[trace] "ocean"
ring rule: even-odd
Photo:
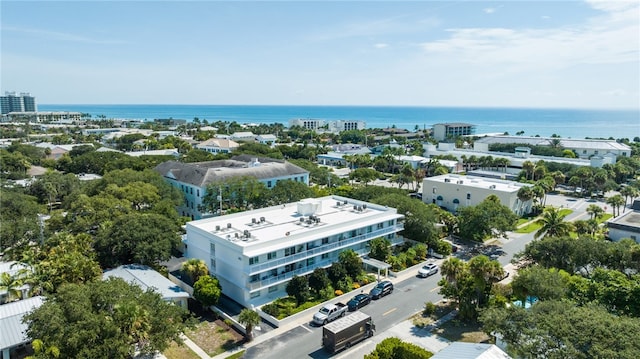
[[[242,124],[255,123],[281,123],[287,127],[290,119],[307,118],[327,120],[363,120],[368,128],[384,128],[393,126],[409,130],[429,128],[435,123],[456,122],[468,123],[476,126],[476,134],[507,132],[512,135],[524,130],[524,136],[537,136],[547,137],[555,134],[565,138],[629,138],[640,137],[640,110],[594,110],[560,109],[496,108],[437,107],[337,106],[278,106],[248,105],[69,105],[57,104],[53,105],[39,104],[38,111],[67,111],[89,113],[95,119],[103,115],[107,118],[152,120],[162,118],[184,119],[191,121],[196,117],[210,122],[221,121],[237,122]]]

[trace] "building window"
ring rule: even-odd
[[[313,258],[308,258],[307,261],[307,266],[313,266],[315,263],[315,257],[311,257]]]
[[[324,245],[329,243],[329,239],[327,236],[326,238],[322,238],[321,242],[323,246]]]
[[[193,187],[190,187],[190,194],[193,194]]]
[[[252,283],[256,282],[260,280],[260,276],[259,274],[255,274],[250,277],[250,282]]]
[[[377,229],[383,229],[384,225],[383,223],[378,223],[377,225]]]
[[[260,297],[260,291],[255,291],[257,292],[252,292],[250,296],[252,299],[255,298]]]
[[[215,247],[215,243],[210,243],[210,253],[213,257],[215,255],[216,251]]]
[[[215,258],[210,258],[210,268],[211,266],[210,270],[212,271],[215,271],[216,269],[216,262]]]
[[[271,260],[276,258],[277,256],[277,252],[271,252],[267,254],[268,260]]]
[[[468,200],[472,199],[471,198],[471,193],[467,193],[466,198]]]
[[[324,253],[321,255],[321,259],[328,259],[329,257],[329,253]]]
[[[259,257],[257,256],[255,257],[251,257],[249,260],[249,264],[252,265],[259,263]]]
[[[289,256],[295,254],[295,247],[290,247],[285,249],[285,256]]]
[[[278,289],[278,285],[275,285],[268,288],[269,293],[272,293],[277,291]]]
[[[267,183],[267,187],[270,188],[272,187],[272,181],[268,181]]]
[[[437,191],[436,187],[433,187],[432,190],[432,192],[434,195]]]
[[[388,220],[388,226],[394,226],[395,222],[394,220],[390,220],[389,222]]]
[[[197,195],[199,198],[200,194],[199,189],[197,189]]]

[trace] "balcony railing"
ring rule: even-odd
[[[347,247],[354,244],[400,231],[405,228],[401,225],[397,225],[392,227],[388,227],[360,235],[347,239],[337,241],[309,249],[305,251],[281,258],[268,261],[264,263],[249,266],[249,272],[244,274],[250,275],[303,260],[340,248]]]
[[[334,261],[333,259],[325,259],[317,262],[312,265],[306,266],[278,275],[266,277],[265,279],[258,281],[247,283],[246,288],[251,291],[267,287],[284,282],[288,281],[295,275],[299,276],[309,274],[314,270],[319,267],[323,267],[331,265]],[[354,251],[359,255],[363,255],[369,252],[369,248],[364,248]]]

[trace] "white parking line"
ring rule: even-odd
[[[305,329],[311,333],[313,333],[313,331],[305,326],[306,325],[300,325],[301,327]]]

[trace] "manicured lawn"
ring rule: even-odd
[[[481,325],[477,322],[464,322],[454,319],[445,323],[444,323],[433,332],[451,341],[458,341],[472,343],[488,343],[491,338],[481,330]]]
[[[517,229],[515,232],[518,233],[530,233],[535,231],[542,227],[541,226],[541,225],[534,222],[532,222],[527,225]]]
[[[573,211],[573,210],[566,208],[565,209],[561,209],[559,212],[560,215],[562,216],[566,216],[572,213]]]
[[[609,219],[613,217],[614,216],[610,213],[605,213],[607,214],[604,214],[599,218],[597,220],[598,223],[603,223],[607,221]]]

